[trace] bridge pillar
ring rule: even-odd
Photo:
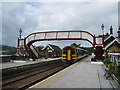
[[[98,37],[94,37],[94,59],[97,60],[103,60],[104,58],[104,37],[102,36],[96,36]]]
[[[17,52],[16,54],[19,56],[24,56],[29,54],[26,52],[26,51],[24,43],[25,40],[23,39],[18,38],[18,41]]]
[[[25,43],[25,39],[19,39],[18,37],[18,42],[17,53],[15,53],[19,56],[29,56],[29,58],[35,59],[39,58],[38,53],[34,46],[31,44],[30,44],[26,46]]]

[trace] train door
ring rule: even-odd
[[[67,51],[67,60],[71,60],[71,50],[69,48]]]
[[[71,59],[72,61],[72,51],[71,53],[72,49],[73,48],[68,47],[70,48],[67,48],[66,59],[67,60],[66,63],[67,65],[71,65],[72,63]]]
[[[74,49],[72,48],[68,48],[67,51],[67,61],[71,64],[76,61],[76,53]]]

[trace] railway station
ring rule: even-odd
[[[96,0],[92,1],[84,0],[83,1],[79,0],[61,0],[60,2],[56,0],[47,0],[43,0],[39,2],[24,1],[14,2],[6,2],[9,0],[2,0],[1,6],[2,16],[2,32],[1,33],[3,40],[1,39],[2,42],[0,46],[0,69],[1,73],[0,84],[0,90],[23,90],[46,89],[80,89],[85,90],[83,89],[114,90],[120,90],[120,18],[119,20],[120,12],[120,2],[115,2],[119,0]]]
[[[19,38],[18,41],[17,55],[25,55],[27,54],[31,59],[32,57],[32,61],[28,60],[28,61],[24,60],[20,61],[21,60],[14,60],[10,62],[2,63],[1,67],[0,68],[2,71],[2,76],[3,74],[2,81],[2,89],[6,89],[9,88],[14,90],[19,89],[26,89],[28,90],[36,88],[94,88],[103,89],[105,88],[113,90],[119,90],[120,88],[119,82],[117,77],[114,75],[113,71],[115,71],[115,66],[113,65],[119,66],[120,62],[119,61],[119,55],[117,54],[112,54],[113,49],[111,48],[119,48],[119,42],[116,38],[111,35],[99,36],[92,35],[91,33],[84,31],[54,31],[50,32],[41,32],[33,33],[29,35],[23,39]],[[34,42],[39,41],[43,41],[45,40],[85,40],[89,42],[93,45],[93,51],[92,55],[87,53],[85,49],[72,46],[65,46],[61,51],[58,46],[52,45],[50,45],[50,44],[43,49],[46,52],[47,58],[43,58],[43,59],[39,57],[39,53],[33,45]],[[105,58],[107,61],[109,57],[110,61],[111,59],[109,66],[106,66]],[[55,52],[55,48],[57,51],[59,48],[59,53]],[[116,59],[112,60],[112,56],[116,57]],[[112,43],[109,40],[114,39]],[[109,51],[111,53],[105,52],[109,50]],[[55,55],[60,57],[54,57]],[[114,70],[112,71],[108,70],[110,69]]]

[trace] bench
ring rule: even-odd
[[[108,79],[110,77],[112,77],[113,80],[112,73],[110,70],[106,69],[105,68],[105,72],[104,76],[109,75],[105,78]]]
[[[105,73],[104,76],[109,75],[105,78],[108,79],[110,76],[114,81],[113,74],[108,68],[107,68],[104,69]],[[112,65],[110,65],[110,69],[114,71],[115,69],[116,68]]]

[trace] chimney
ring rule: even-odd
[[[120,38],[120,26],[117,32],[118,34],[118,38]]]
[[[111,25],[110,30],[110,35],[113,34],[113,29]]]
[[[118,34],[118,40],[120,43],[120,26],[117,32]]]

